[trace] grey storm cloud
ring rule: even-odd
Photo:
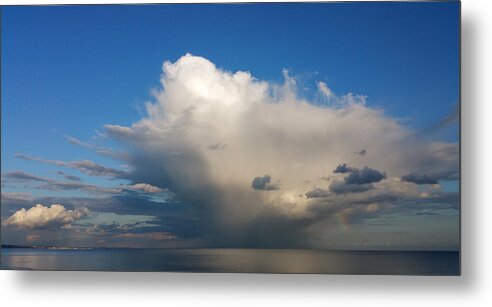
[[[439,191],[430,192],[424,197],[419,193],[409,193],[390,188],[391,189],[379,189],[375,187],[363,193],[356,193],[338,194],[320,193],[309,208],[310,212],[317,217],[326,217],[342,211],[350,211],[351,223],[361,223],[366,222],[368,218],[379,216],[386,213],[413,214],[420,212],[425,209],[436,214],[440,214],[440,210],[457,210],[459,207],[459,193]]]
[[[346,185],[360,185],[374,183],[381,181],[387,177],[385,173],[365,166],[364,168],[360,169],[354,167],[350,167],[344,163],[338,165],[333,172],[334,173],[349,174],[344,179]],[[339,184],[338,187],[342,187]]]
[[[354,170],[355,169],[348,166],[344,163],[345,164],[339,164],[335,169],[333,172],[334,173],[348,173]]]
[[[377,170],[366,167],[360,170],[358,169],[352,169],[347,177],[344,178],[346,184],[366,184],[378,182],[386,178],[386,174],[382,172],[377,171]]]
[[[418,184],[438,184],[440,180],[446,181],[459,180],[459,173],[456,171],[448,171],[446,172],[437,173],[431,174],[425,174],[411,173],[403,176],[400,178],[404,181],[413,183]]]
[[[408,174],[401,177],[402,180],[407,182],[411,182],[417,184],[437,184],[439,179],[434,176],[427,175],[423,174],[419,174],[411,173],[413,174]]]
[[[271,176],[267,175],[263,175],[265,176],[255,177],[252,182],[251,187],[256,190],[264,190],[268,191],[273,190],[278,190],[280,185],[276,184],[271,184]]]
[[[364,192],[375,188],[372,184],[347,184],[343,181],[338,180],[332,182],[328,189],[316,188],[304,194],[308,198],[325,198],[330,196],[351,193],[357,193]]]
[[[309,191],[305,194],[307,198],[321,198],[330,196],[335,194],[337,195],[341,194],[354,193],[358,193],[368,191],[375,188],[372,184],[347,184],[343,181],[337,180],[338,181],[333,181],[328,190],[317,188],[313,190]]]
[[[344,181],[334,181],[330,186],[330,191],[331,191],[336,194],[356,193],[363,192],[373,189],[374,187],[372,184],[368,183],[361,183],[363,184],[357,183],[350,183],[348,184]]]
[[[316,188],[312,190],[305,193],[305,196],[308,198],[318,198],[327,197],[331,195],[332,194],[329,190],[325,190],[320,188]]]

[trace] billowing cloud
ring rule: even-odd
[[[69,226],[74,222],[79,220],[88,216],[90,212],[87,208],[83,207],[72,210],[68,210],[62,205],[58,204],[54,204],[49,207],[39,204],[27,210],[24,208],[16,212],[11,216],[2,222],[2,225],[8,227],[14,227],[26,229],[56,229]]]
[[[354,167],[349,167],[346,163],[340,164],[334,169],[333,173],[340,174],[348,174],[343,181],[338,180],[333,182],[330,186],[330,191],[336,194],[355,193],[362,192],[375,188],[371,183],[376,183],[386,178],[386,174],[377,170],[369,168],[366,165],[363,169],[358,169]]]
[[[318,89],[327,99],[319,103],[300,98],[297,94],[296,81],[284,70],[284,83],[275,83],[258,80],[247,71],[229,72],[219,68],[206,59],[187,54],[176,61],[164,63],[160,90],[156,91],[154,101],[146,104],[147,115],[130,126],[106,125],[103,135],[110,141],[117,140],[127,152],[120,155],[111,150],[93,145],[68,136],[69,143],[124,161],[128,168],[117,170],[88,160],[68,161],[49,160],[18,154],[19,158],[75,169],[87,175],[124,179],[129,181],[108,198],[73,198],[66,205],[87,204],[91,210],[118,210],[135,213],[146,211],[161,218],[162,226],[146,235],[111,233],[117,239],[158,239],[200,236],[206,238],[208,246],[299,246],[306,243],[306,230],[313,226],[342,214],[355,224],[387,213],[404,212],[432,212],[458,208],[458,194],[408,182],[408,174],[432,174],[457,173],[459,162],[459,144],[432,141],[419,135],[379,109],[371,108],[367,103],[367,97],[350,93],[338,96],[323,82],[318,83]],[[26,181],[48,189],[81,189],[98,191],[102,188],[75,182],[63,182],[18,172],[3,177],[9,180]],[[6,195],[16,205],[22,203],[22,195]],[[155,201],[164,194],[170,199]]]
[[[271,176],[267,175],[265,175],[261,177],[255,177],[252,182],[251,187],[256,190],[267,190],[267,191],[280,189],[278,184],[271,184]]]
[[[305,227],[332,216],[341,210],[348,214],[352,212],[369,212],[373,215],[382,214],[391,206],[389,200],[405,199],[409,203],[420,203],[423,196],[400,180],[393,180],[411,172],[426,173],[458,170],[458,143],[433,142],[420,137],[397,120],[386,115],[382,110],[369,107],[366,102],[367,97],[350,93],[338,97],[323,83],[318,83],[319,90],[331,97],[329,103],[317,104],[298,97],[295,80],[284,71],[285,83],[278,84],[257,80],[249,72],[239,71],[234,73],[222,70],[206,59],[188,54],[173,62],[164,62],[161,80],[162,88],[155,93],[155,101],[146,104],[147,116],[130,126],[105,125],[105,134],[110,138],[118,141],[128,150],[129,180],[136,183],[141,182],[171,190],[175,201],[190,205],[208,225],[206,229],[210,238],[217,237],[220,244],[226,245],[235,242],[254,243],[260,236],[264,241],[279,242],[284,235],[294,242]],[[341,185],[337,178],[332,188],[313,188],[326,174],[326,170],[337,168],[335,175],[346,173]],[[266,190],[272,178],[282,178],[282,189],[270,189],[269,193],[258,193],[257,189]],[[432,192],[426,200],[429,207],[440,205],[434,199],[446,199]],[[258,230],[278,229],[258,235]],[[364,148],[358,154],[354,155],[355,148]],[[221,233],[227,233],[227,238],[221,238]]]

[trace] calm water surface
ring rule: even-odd
[[[6,248],[1,250],[1,263],[2,269],[43,270],[84,270],[107,271],[153,271],[208,272],[295,273],[369,274],[424,275],[459,275],[459,252],[418,252],[396,251],[328,251],[293,249],[105,249],[65,250]]]

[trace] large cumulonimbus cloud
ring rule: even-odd
[[[325,83],[318,83],[323,101],[314,102],[299,98],[296,94],[296,81],[285,72],[285,82],[278,84],[257,80],[248,72],[239,71],[234,73],[220,69],[206,59],[188,54],[173,62],[164,62],[161,80],[162,89],[156,93],[154,102],[146,103],[147,116],[130,126],[106,125],[106,132],[109,137],[120,141],[129,152],[125,162],[131,167],[125,176],[135,183],[145,182],[160,189],[168,189],[175,199],[194,208],[209,225],[208,230],[223,245],[238,242],[261,245],[261,241],[270,244],[294,239],[309,224],[328,218],[339,210],[354,208],[354,212],[377,214],[381,210],[391,208],[389,202],[401,199],[422,203],[420,199],[427,198],[429,206],[436,202],[443,203],[444,195],[434,192],[422,195],[416,184],[401,181],[399,177],[412,173],[440,173],[458,169],[458,145],[453,143],[433,142],[419,139],[418,135],[384,113],[365,104],[366,97],[349,94],[337,96]],[[328,175],[338,177],[346,172],[345,185],[334,183],[330,192],[323,179]],[[269,177],[282,183],[269,189],[264,188],[271,185]],[[261,174],[269,174],[267,178],[257,176]],[[356,154],[362,147],[364,154]],[[337,173],[332,172],[339,165]]]

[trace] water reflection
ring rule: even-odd
[[[9,269],[56,270],[136,271],[171,271],[194,272],[246,272],[269,273],[323,273],[346,274],[398,274],[421,275],[457,275],[459,271],[459,252],[415,252],[371,251],[325,251],[294,249],[112,249],[66,250],[19,249],[2,249],[2,268]]]

